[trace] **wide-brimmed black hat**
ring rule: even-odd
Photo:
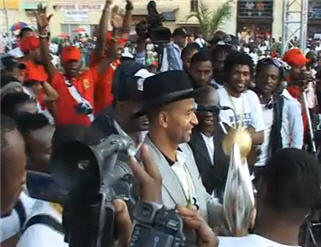
[[[137,114],[137,116],[145,114],[161,106],[180,100],[188,98],[192,98],[194,95],[194,89],[193,89],[190,77],[183,71],[169,71],[167,72],[163,72],[156,75],[150,77],[145,80],[144,84],[143,101],[143,105],[141,109]]]

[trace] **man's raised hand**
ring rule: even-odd
[[[126,3],[126,8],[125,6],[126,11],[131,11],[135,8],[134,7],[131,1],[129,0],[127,0]]]
[[[49,24],[51,17],[52,19],[53,14],[51,14],[47,16],[46,9],[42,4],[38,4],[37,11],[35,12],[35,16],[37,21],[38,29],[41,30],[46,29]]]
[[[149,153],[147,146],[143,144],[141,148],[141,156],[142,164],[139,164],[137,160],[133,157],[130,156],[129,165],[134,175],[137,179],[140,187],[141,200],[147,202],[155,202],[162,203],[162,179],[157,167],[153,162]]]

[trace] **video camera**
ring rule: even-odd
[[[159,246],[162,247],[177,247],[184,246],[185,241],[185,237],[183,233],[183,222],[181,217],[177,215],[174,209],[169,210],[162,206],[156,203],[139,202],[136,206],[134,213],[134,218],[137,222],[134,228],[132,235],[131,241],[129,247]]]
[[[182,219],[174,211],[155,207],[153,203],[138,203],[138,192],[134,178],[126,163],[131,145],[129,138],[117,135],[111,135],[97,145],[87,145],[81,142],[72,142],[62,146],[52,154],[50,168],[53,176],[34,172],[28,172],[27,183],[30,196],[43,200],[58,202],[63,205],[63,225],[65,232],[65,240],[72,247],[108,247],[114,245],[114,218],[115,214],[112,202],[115,199],[121,199],[126,202],[130,215],[136,219],[137,223],[134,230],[130,246],[134,247],[151,246],[158,242],[163,244],[157,246],[167,247],[178,246],[183,246],[184,240]]]
[[[123,199],[127,204],[129,211],[133,211],[134,206],[138,199],[135,195],[134,180],[124,160],[129,156],[127,152],[131,144],[130,139],[117,135],[112,135],[96,146],[89,146],[79,142],[73,142],[61,147],[52,155],[51,164],[51,171],[54,179],[57,184],[66,191],[68,196],[63,200],[63,224],[65,231],[65,240],[72,247],[83,247],[112,246],[113,242],[113,236],[114,208],[111,202],[117,198]]]
[[[171,32],[168,28],[164,27],[163,27],[162,23],[164,19],[163,15],[158,13],[155,1],[150,1],[147,6],[148,14],[147,18],[136,24],[136,32],[139,37],[143,39],[151,38],[152,43],[159,45],[169,43],[171,39]]]

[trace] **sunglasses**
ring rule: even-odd
[[[258,64],[269,65],[273,65],[277,67],[279,69],[283,68],[284,67],[282,63],[278,60],[273,58],[265,58],[260,60],[259,59]]]

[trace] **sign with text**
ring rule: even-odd
[[[67,23],[77,23],[81,24],[83,23],[87,23],[89,22],[88,11],[84,10],[66,10],[64,13],[64,22]]]
[[[53,6],[55,10],[59,10],[78,11],[100,11],[104,8],[104,4],[98,3],[81,3],[77,4],[71,3],[57,3],[53,5]]]

